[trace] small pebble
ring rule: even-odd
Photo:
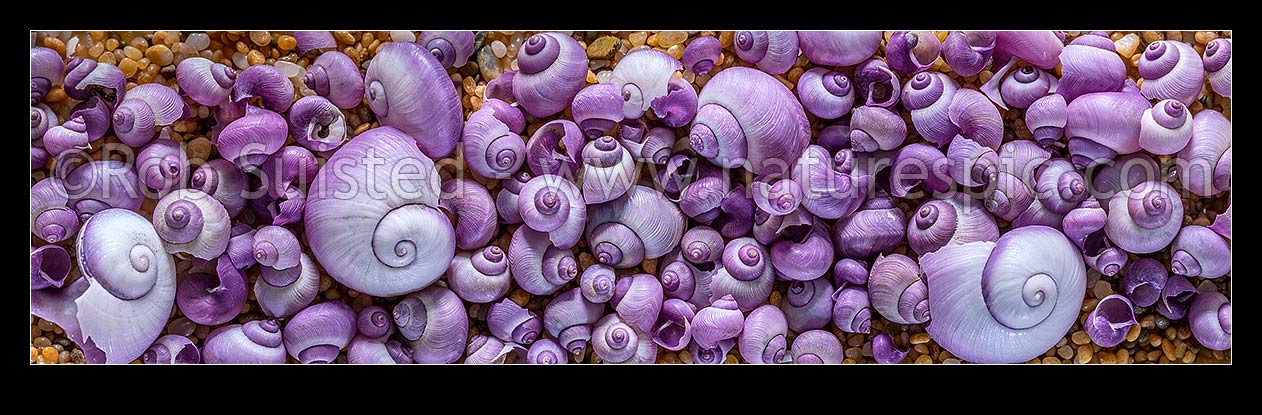
[[[247,63],[251,66],[263,64],[265,62],[265,58],[262,53],[258,50],[251,50],[247,55]]]
[[[1113,293],[1112,287],[1110,283],[1106,281],[1101,280],[1096,282],[1094,286],[1092,291],[1095,298],[1104,298]]]
[[[204,33],[192,33],[187,38],[184,43],[199,52],[206,49],[210,46],[210,38]]]
[[[288,78],[294,78],[298,76],[302,73],[303,69],[302,67],[296,64],[282,60],[278,60],[273,65],[278,69]]]
[[[1083,345],[1087,344],[1091,342],[1089,335],[1084,331],[1079,330],[1073,333],[1071,337],[1073,342],[1078,345]]]
[[[498,58],[504,58],[507,54],[507,47],[502,41],[497,40],[491,43],[492,53]]]
[[[1132,325],[1129,330],[1126,337],[1126,341],[1131,342],[1135,341],[1139,336],[1141,329],[1139,325]]]
[[[408,31],[401,31],[398,30],[394,31],[389,32],[391,40],[397,42],[415,42],[417,38],[415,33]]]
[[[926,333],[917,333],[912,335],[911,334],[910,343],[916,345],[928,343],[931,337]]]
[[[1058,364],[1062,363],[1060,360],[1054,357],[1046,357],[1042,360],[1043,364]]]
[[[1057,349],[1057,355],[1064,359],[1068,359],[1074,356],[1074,349],[1067,345],[1061,347]]]
[[[1196,42],[1201,45],[1207,45],[1211,41],[1217,38],[1218,36],[1215,32],[1205,31],[1196,32],[1194,37]]]
[[[204,137],[198,137],[188,143],[186,150],[190,160],[207,160],[210,155],[212,144],[208,138]]]
[[[930,356],[926,355],[921,355],[915,359],[914,364],[929,364],[933,363],[932,359]]]
[[[656,33],[658,46],[667,47],[683,43],[687,38],[687,32],[681,31],[665,31]]]
[[[637,46],[645,44],[649,33],[642,31],[637,32],[633,32],[628,35],[627,39],[631,42],[632,46]]]
[[[237,52],[232,53],[232,61],[234,65],[239,69],[244,69],[249,66],[249,62],[247,61],[247,57],[245,53]]]
[[[530,293],[520,289],[516,289],[511,292],[509,296],[510,300],[520,306],[525,306],[530,298]]]
[[[595,39],[587,48],[586,53],[589,59],[596,60],[607,60],[613,58],[619,43],[617,38],[610,36],[606,36]]]
[[[52,347],[45,347],[41,349],[41,358],[44,363],[56,363],[58,360],[58,351]]]
[[[347,31],[333,31],[332,33],[334,38],[341,44],[350,45],[355,43],[355,37]]]
[[[270,44],[271,40],[271,36],[269,32],[265,31],[251,31],[249,34],[250,41],[259,46],[264,46]]]
[[[1093,348],[1089,345],[1080,345],[1077,350],[1077,362],[1080,364],[1084,364],[1088,363],[1092,360],[1093,354]]]
[[[480,73],[484,81],[488,82],[497,78],[501,75],[503,71],[498,60],[489,46],[483,46],[478,52],[476,56],[476,61],[478,65]]]
[[[1107,364],[1113,364],[1117,363],[1117,359],[1114,353],[1105,351],[1101,351],[1099,354],[1100,363]]]
[[[1125,59],[1129,59],[1134,54],[1140,43],[1140,37],[1132,33],[1124,36],[1114,42],[1118,53]]]
[[[286,51],[295,49],[297,47],[296,42],[296,38],[292,36],[288,35],[283,35],[277,38],[277,47],[282,50]]]
[[[184,317],[180,317],[171,322],[167,327],[168,334],[174,334],[183,336],[187,336],[193,333],[196,328],[196,323]]]

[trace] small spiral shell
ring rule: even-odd
[[[957,196],[949,198],[929,200],[920,206],[908,222],[907,229],[907,241],[912,250],[920,254],[936,251],[945,245],[984,241],[993,241],[998,239],[1000,234],[993,217],[971,198]]]
[[[833,265],[834,251],[829,228],[825,222],[817,218],[810,224],[804,227],[806,231],[796,230],[787,237],[775,242],[769,249],[770,259],[777,276],[782,279],[802,281],[812,280],[822,276],[829,272]]]
[[[959,86],[954,80],[942,73],[936,72],[921,72],[916,74],[908,80],[901,93],[901,101],[904,108],[908,109],[911,114],[912,123],[918,133],[927,140],[940,146],[951,141],[959,132],[959,128],[952,123],[948,113],[948,109]]]
[[[1124,341],[1131,326],[1138,324],[1135,317],[1133,304],[1126,297],[1116,294],[1112,294],[1101,299],[1087,317],[1083,325],[1092,342],[1101,347],[1115,347]]]
[[[205,106],[215,106],[224,103],[229,97],[238,72],[229,67],[202,57],[193,57],[182,61],[176,67],[176,80],[182,92],[190,97],[193,101]]]
[[[638,172],[636,164],[631,153],[611,136],[603,136],[586,144],[582,152],[583,164],[581,172],[583,200],[588,204],[595,204],[604,203],[622,196],[633,185]]]
[[[254,283],[253,292],[259,306],[265,314],[273,318],[284,318],[292,316],[312,303],[316,298],[319,292],[320,282],[320,273],[314,262],[307,254],[303,253],[299,256],[299,265],[280,270],[267,266],[260,267],[260,276]]]
[[[277,67],[270,65],[253,65],[241,70],[232,86],[231,102],[240,103],[256,98],[260,101],[263,107],[275,112],[285,112],[294,101],[295,91],[294,84]]]
[[[421,152],[405,133],[390,127],[381,127],[360,134],[339,149],[320,170],[310,187],[304,213],[306,236],[314,257],[335,280],[359,292],[375,296],[399,295],[423,288],[437,280],[447,268],[455,251],[454,229],[446,216],[437,210],[439,195],[439,177],[431,160]],[[368,164],[382,162],[390,169],[379,166],[368,170]],[[390,171],[407,172],[403,176]],[[375,176],[370,179],[366,176],[370,171]]]
[[[1182,225],[1183,203],[1177,192],[1166,183],[1158,181],[1147,181],[1121,192],[1109,201],[1108,218],[1105,228],[1106,233],[1111,241],[1119,247],[1131,253],[1140,254],[1155,252],[1169,245],[1174,239]]]
[[[86,163],[76,168],[67,175],[63,181],[69,198],[68,203],[80,216],[82,220],[99,211],[112,207],[138,211],[145,198],[137,176],[131,166],[120,160],[98,160]],[[69,167],[73,162],[62,163]],[[60,177],[61,173],[55,173]]]
[[[738,349],[742,357],[751,364],[777,364],[786,360],[788,327],[785,315],[779,308],[768,304],[760,307],[750,312],[744,323],[744,327],[738,339]]]
[[[742,311],[750,311],[764,303],[771,293],[775,279],[775,271],[766,247],[748,236],[731,240],[724,249],[722,261],[723,267],[717,270],[710,282],[711,299],[720,299],[726,296],[731,296]]]
[[[513,234],[508,251],[509,264],[512,277],[522,289],[536,295],[546,295],[555,292],[577,276],[578,264],[572,252],[557,248],[549,239],[549,234],[533,230],[526,226],[522,226]]]
[[[801,75],[798,81],[796,91],[805,110],[818,117],[829,119],[836,119],[850,112],[855,100],[855,92],[849,78],[843,74],[823,68],[812,68]]]
[[[759,69],[772,74],[782,74],[789,70],[796,61],[799,52],[798,45],[798,34],[794,31],[737,31],[733,40],[735,52],[740,59],[757,65]]]
[[[131,89],[115,111],[112,118],[113,129],[123,143],[133,147],[139,147],[147,143],[157,135],[158,127],[170,125],[189,114],[189,109],[176,91],[160,84],[144,84]]]
[[[873,306],[881,315],[898,324],[919,324],[928,321],[930,314],[927,290],[920,268],[913,260],[901,254],[892,254],[888,256],[879,256],[873,264],[868,282],[869,296]]]
[[[469,57],[473,55],[476,37],[472,31],[422,31],[417,42],[430,52],[444,67],[453,67],[458,68],[464,66],[467,62]]]
[[[1193,117],[1192,136],[1186,147],[1179,151],[1175,159],[1180,180],[1184,188],[1199,196],[1207,197],[1223,191],[1231,190],[1232,122],[1219,112],[1214,110],[1203,110]]]
[[[622,110],[625,101],[617,86],[609,83],[592,85],[580,90],[575,96],[571,105],[572,118],[582,129],[588,138],[597,138],[613,130],[616,125],[624,119]]]
[[[542,320],[534,313],[525,309],[508,299],[490,305],[486,318],[488,328],[493,335],[504,341],[528,346],[541,336],[543,329]]]
[[[217,257],[226,251],[230,236],[231,222],[226,209],[215,199],[199,190],[183,189],[172,192],[159,200],[154,209],[154,227],[162,238],[168,253],[187,253],[196,257],[209,260]]]
[[[618,63],[610,75],[609,83],[615,86],[622,99],[622,114],[627,119],[638,119],[649,109],[653,101],[667,95],[669,82],[675,73],[683,69],[682,64],[672,56],[660,51],[649,49],[642,49],[625,55]]]
[[[1231,271],[1231,248],[1227,241],[1208,227],[1194,225],[1182,227],[1171,245],[1171,269],[1176,275],[1195,276],[1210,279],[1219,278]]]
[[[944,40],[941,47],[942,56],[945,62],[953,71],[961,76],[967,77],[977,75],[991,60],[996,43],[996,33],[989,31],[969,31],[965,32],[953,31]]]
[[[335,301],[328,301],[307,307],[288,320],[284,326],[283,339],[287,353],[303,364],[320,363],[331,363],[338,357],[340,350],[346,348],[354,337],[356,332],[356,314],[349,305]]]
[[[202,347],[202,360],[208,364],[284,364],[286,360],[286,350],[280,325],[276,320],[256,320],[243,324],[234,324],[220,327],[208,335]]]
[[[202,362],[200,351],[188,337],[170,334],[161,337],[142,355],[141,359],[144,364],[196,364]]]
[[[148,189],[154,191],[163,197],[170,191],[184,186],[190,174],[188,157],[183,147],[169,139],[159,139],[151,142],[141,149],[137,156],[136,170],[137,174]]]
[[[593,264],[585,269],[581,275],[579,285],[583,298],[593,303],[605,303],[614,297],[616,288],[616,277],[612,268],[602,264]]]
[[[853,152],[848,149],[839,150],[832,158],[826,149],[817,145],[812,145],[807,147],[794,166],[792,180],[802,187],[801,205],[813,214],[823,219],[836,219],[850,214],[857,210],[867,196],[871,176],[858,174],[847,163],[853,163]]]
[[[843,353],[844,348],[837,336],[826,330],[812,330],[799,334],[794,340],[791,347],[793,364],[841,364],[845,357]]]
[[[465,301],[476,303],[488,303],[503,297],[509,292],[511,278],[506,254],[500,247],[492,245],[472,252],[460,252],[455,255],[447,272],[447,281],[450,288]]]
[[[1078,206],[1088,195],[1088,188],[1084,178],[1067,159],[1050,159],[1041,165],[1037,171],[1034,186],[1036,197],[1042,206],[1055,213],[1064,214]]]
[[[1127,68],[1121,57],[1116,51],[1116,46],[1105,37],[1088,34],[1077,38],[1062,50],[1059,56],[1061,62],[1062,74],[1060,82],[1055,89],[1055,93],[1064,97],[1068,103],[1087,93],[1116,91],[1120,89],[1127,77],[1126,72]]]
[[[99,63],[94,60],[81,57],[75,57],[66,62],[65,68],[64,89],[66,96],[73,99],[86,101],[91,97],[101,98],[111,108],[116,108],[126,93],[127,78],[117,66],[107,63]]]
[[[517,109],[510,107],[501,112],[495,104],[489,105],[484,104],[483,108],[471,114],[463,129],[462,144],[463,153],[470,170],[481,176],[494,179],[504,179],[520,169],[526,160],[526,147],[522,137],[515,132],[513,124],[516,118],[524,120]]]
[[[867,289],[863,286],[846,284],[839,287],[832,295],[833,305],[833,311],[832,316],[834,325],[843,332],[852,333],[861,333],[866,334],[870,332],[871,320],[870,298]]]
[[[824,328],[828,322],[832,321],[832,315],[833,303],[831,298],[834,288],[826,276],[809,281],[795,281],[790,284],[780,306],[785,315],[789,328],[796,332],[800,333],[810,330]]]
[[[525,111],[533,116],[543,118],[560,112],[566,107],[585,84],[585,75],[588,69],[588,60],[583,47],[575,39],[559,33],[545,32],[532,35],[521,45],[517,60],[520,69],[512,79],[512,94]]]
[[[610,314],[600,319],[592,329],[592,344],[593,350],[604,362],[613,363],[646,364],[655,362],[657,351],[657,346],[652,340],[650,335],[634,328],[629,325],[615,314]]]
[[[233,266],[229,258],[224,255],[215,260],[206,263],[214,269],[201,270],[194,268],[194,272],[181,278],[177,286],[176,303],[180,310],[187,318],[195,323],[205,325],[219,325],[230,321],[238,316],[247,300],[247,281],[245,275]]]
[[[582,356],[592,335],[592,324],[596,323],[603,315],[605,307],[603,303],[595,303],[585,300],[581,294],[579,288],[574,288],[557,295],[544,308],[544,326],[550,336],[557,338],[563,347],[576,356]]]
[[[1215,290],[1206,289],[1199,293],[1192,302],[1188,317],[1190,321],[1191,331],[1199,343],[1212,350],[1227,350],[1231,348],[1232,320],[1232,306],[1229,298]]]
[[[408,295],[396,305],[392,311],[393,319],[400,333],[411,345],[413,360],[419,363],[452,363],[459,359],[464,350],[469,327],[468,314],[458,296],[450,290],[439,286],[433,286]]]
[[[667,350],[676,351],[682,350],[691,342],[692,321],[695,317],[696,306],[681,299],[671,298],[663,303],[660,317],[652,333],[653,342]]]
[[[1233,41],[1229,38],[1220,38],[1210,41],[1205,48],[1203,59],[1205,70],[1213,91],[1227,98],[1231,98],[1232,71],[1231,46]]]
[[[648,187],[638,185],[630,187],[626,194],[610,202],[591,206],[586,223],[586,241],[592,248],[598,262],[618,268],[626,268],[639,263],[641,259],[650,259],[662,257],[678,245],[684,231],[685,221],[678,208],[661,194]]]
[[[1145,80],[1140,89],[1147,99],[1177,99],[1185,105],[1191,105],[1199,96],[1205,81],[1205,68],[1200,55],[1191,45],[1178,41],[1158,41],[1147,44],[1138,63],[1139,74]]]
[[[333,150],[340,146],[348,137],[348,131],[343,114],[336,105],[325,98],[318,96],[308,96],[300,99],[293,104],[289,112],[288,122],[289,132],[299,144],[311,150],[319,152]]]
[[[288,125],[283,117],[275,112],[253,106],[246,106],[245,115],[227,124],[216,137],[215,142],[216,147],[223,158],[233,162],[243,170],[251,170],[263,164],[269,156],[277,151],[283,146],[288,135]]]

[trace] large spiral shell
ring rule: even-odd
[[[89,363],[128,363],[139,357],[160,335],[174,305],[176,289],[175,266],[170,255],[165,253],[162,242],[150,223],[137,213],[122,209],[106,209],[95,214],[85,221],[76,241],[78,266],[83,276],[67,287],[56,290],[32,291],[31,313],[62,326],[69,338],[80,345]]]
[[[419,45],[408,42],[390,42],[379,48],[377,54],[371,61],[366,71],[364,80],[365,98],[382,125],[395,127],[410,136],[427,156],[434,158],[445,157],[453,152],[460,137],[462,125],[462,115],[459,97],[451,80],[439,62],[426,50]]]
[[[626,194],[609,202],[590,207],[586,224],[586,239],[597,255],[597,261],[618,268],[624,268],[638,264],[643,259],[659,258],[678,246],[684,232],[685,221],[683,215],[675,205],[659,193],[648,187],[638,185],[630,187]],[[620,238],[622,236],[634,236],[629,240]],[[607,258],[602,256],[605,251],[611,255]],[[640,251],[639,255],[632,255],[636,251]]]
[[[1085,295],[1086,268],[1076,247],[1057,230],[1044,226],[1034,225],[1014,229],[995,242],[976,242],[960,245],[951,245],[921,256],[920,264],[925,272],[933,321],[926,328],[932,338],[953,354],[968,361],[982,363],[1016,363],[1033,359],[1055,346],[1073,326]]]
[[[374,296],[400,295],[426,287],[439,278],[447,268],[455,252],[454,228],[448,218],[437,209],[439,196],[439,177],[431,160],[421,152],[406,134],[392,127],[382,127],[360,134],[337,151],[318,172],[310,188],[304,214],[307,240],[316,259],[335,280],[357,291]]]
[[[735,67],[723,71],[709,80],[701,91],[698,100],[699,110],[693,122],[690,137],[691,149],[722,167],[734,168],[743,166],[759,175],[786,173],[809,143],[810,135],[809,125],[802,106],[788,88],[766,73],[751,68]]]

